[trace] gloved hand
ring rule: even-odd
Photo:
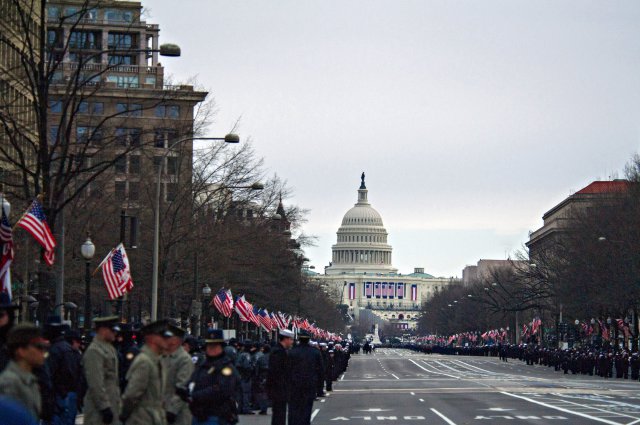
[[[100,411],[100,412],[102,416],[102,422],[107,425],[112,423],[114,418],[113,412],[110,408],[106,408]]]
[[[166,412],[166,418],[168,423],[171,424],[175,423],[177,419],[177,415],[174,413],[170,412]]]
[[[182,400],[185,402],[189,403],[190,401],[190,394],[188,389],[186,388],[176,386],[175,389],[176,393],[180,398]]]

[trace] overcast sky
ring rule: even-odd
[[[319,272],[330,261],[332,245],[343,214],[355,203],[360,173],[366,171],[370,202],[381,213],[394,249],[394,265],[406,273],[419,266],[438,276],[460,276],[462,268],[483,258],[501,259],[523,246],[529,231],[542,226],[541,214],[594,179],[606,179],[620,171],[640,145],[640,0],[498,1],[361,0],[283,1],[143,0],[149,14],[147,21],[161,25],[161,42],[175,42],[183,48],[181,58],[162,58],[168,72],[180,81],[194,76],[215,96],[219,109],[212,135],[224,134],[241,115],[240,136],[251,137],[270,170],[285,178],[296,192],[289,202],[311,209],[305,232],[319,237],[317,246],[306,251]]]

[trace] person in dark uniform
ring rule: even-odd
[[[57,425],[74,425],[77,412],[77,396],[79,391],[78,378],[82,375],[81,355],[78,349],[72,346],[72,342],[80,339],[79,333],[70,330],[61,321],[48,324],[46,337],[53,342],[46,361],[51,380],[56,409],[54,410],[52,424]]]
[[[288,355],[288,350],[292,347],[294,335],[292,331],[285,329],[279,331],[278,340],[278,344],[270,351],[266,387],[268,396],[272,403],[272,425],[286,425],[287,404],[289,399],[291,380],[290,369]]]
[[[193,425],[231,425],[238,422],[238,414],[236,406],[236,398],[237,390],[240,384],[240,376],[233,363],[224,352],[224,342],[222,330],[212,329],[205,341],[205,359],[195,369],[188,386],[193,389],[178,388],[177,393],[183,395],[190,404],[190,408],[193,415]]]
[[[10,362],[10,357],[7,345],[7,337],[9,330],[13,327],[15,319],[15,311],[18,307],[18,305],[12,303],[8,294],[4,292],[0,292],[0,372],[2,372]]]
[[[640,357],[639,357],[637,352],[633,353],[630,360],[631,374],[631,379],[637,381],[640,377]]]
[[[116,347],[118,351],[119,363],[119,370],[120,386],[121,392],[124,392],[127,383],[126,378],[127,373],[136,356],[141,352],[137,344],[137,336],[132,324],[124,323],[119,325],[121,330],[117,337]]]
[[[299,334],[299,340],[300,344],[292,349],[289,356],[291,371],[291,394],[289,404],[289,425],[309,425],[312,411],[313,404],[316,394],[317,383],[316,381],[323,372],[321,355],[319,351],[309,345],[310,335],[304,331]]]

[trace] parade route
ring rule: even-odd
[[[394,423],[398,424],[415,423],[455,425],[481,423],[504,424],[529,423],[558,423],[574,424],[597,423],[628,425],[640,423],[640,399],[637,395],[640,383],[626,380],[607,380],[579,375],[564,375],[542,366],[527,366],[519,361],[501,362],[498,358],[430,355],[394,349],[379,349],[374,355],[352,355],[349,369],[326,400],[314,404],[314,423]]]

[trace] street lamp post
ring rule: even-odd
[[[157,182],[154,213],[154,236],[153,241],[152,274],[151,314],[151,321],[157,321],[158,299],[158,278],[159,256],[159,244],[160,210],[161,187],[162,175],[164,167],[164,160],[174,147],[186,141],[201,140],[206,140],[223,141],[226,143],[239,143],[239,137],[234,134],[227,134],[224,138],[202,137],[190,137],[179,139],[168,146],[167,150],[160,159],[158,167]]]
[[[85,295],[84,318],[84,327],[85,333],[89,332],[91,328],[92,311],[90,287],[91,275],[90,263],[95,253],[95,246],[91,240],[89,235],[87,235],[87,240],[81,245],[81,254],[85,261]]]
[[[211,288],[207,285],[205,283],[205,285],[202,289],[201,293],[202,293],[203,302],[207,303],[207,304],[203,310],[204,313],[201,320],[202,324],[201,325],[204,331],[203,333],[206,337],[207,333],[207,331],[208,317],[207,319],[209,309],[208,306],[208,301],[210,297],[212,292]]]

